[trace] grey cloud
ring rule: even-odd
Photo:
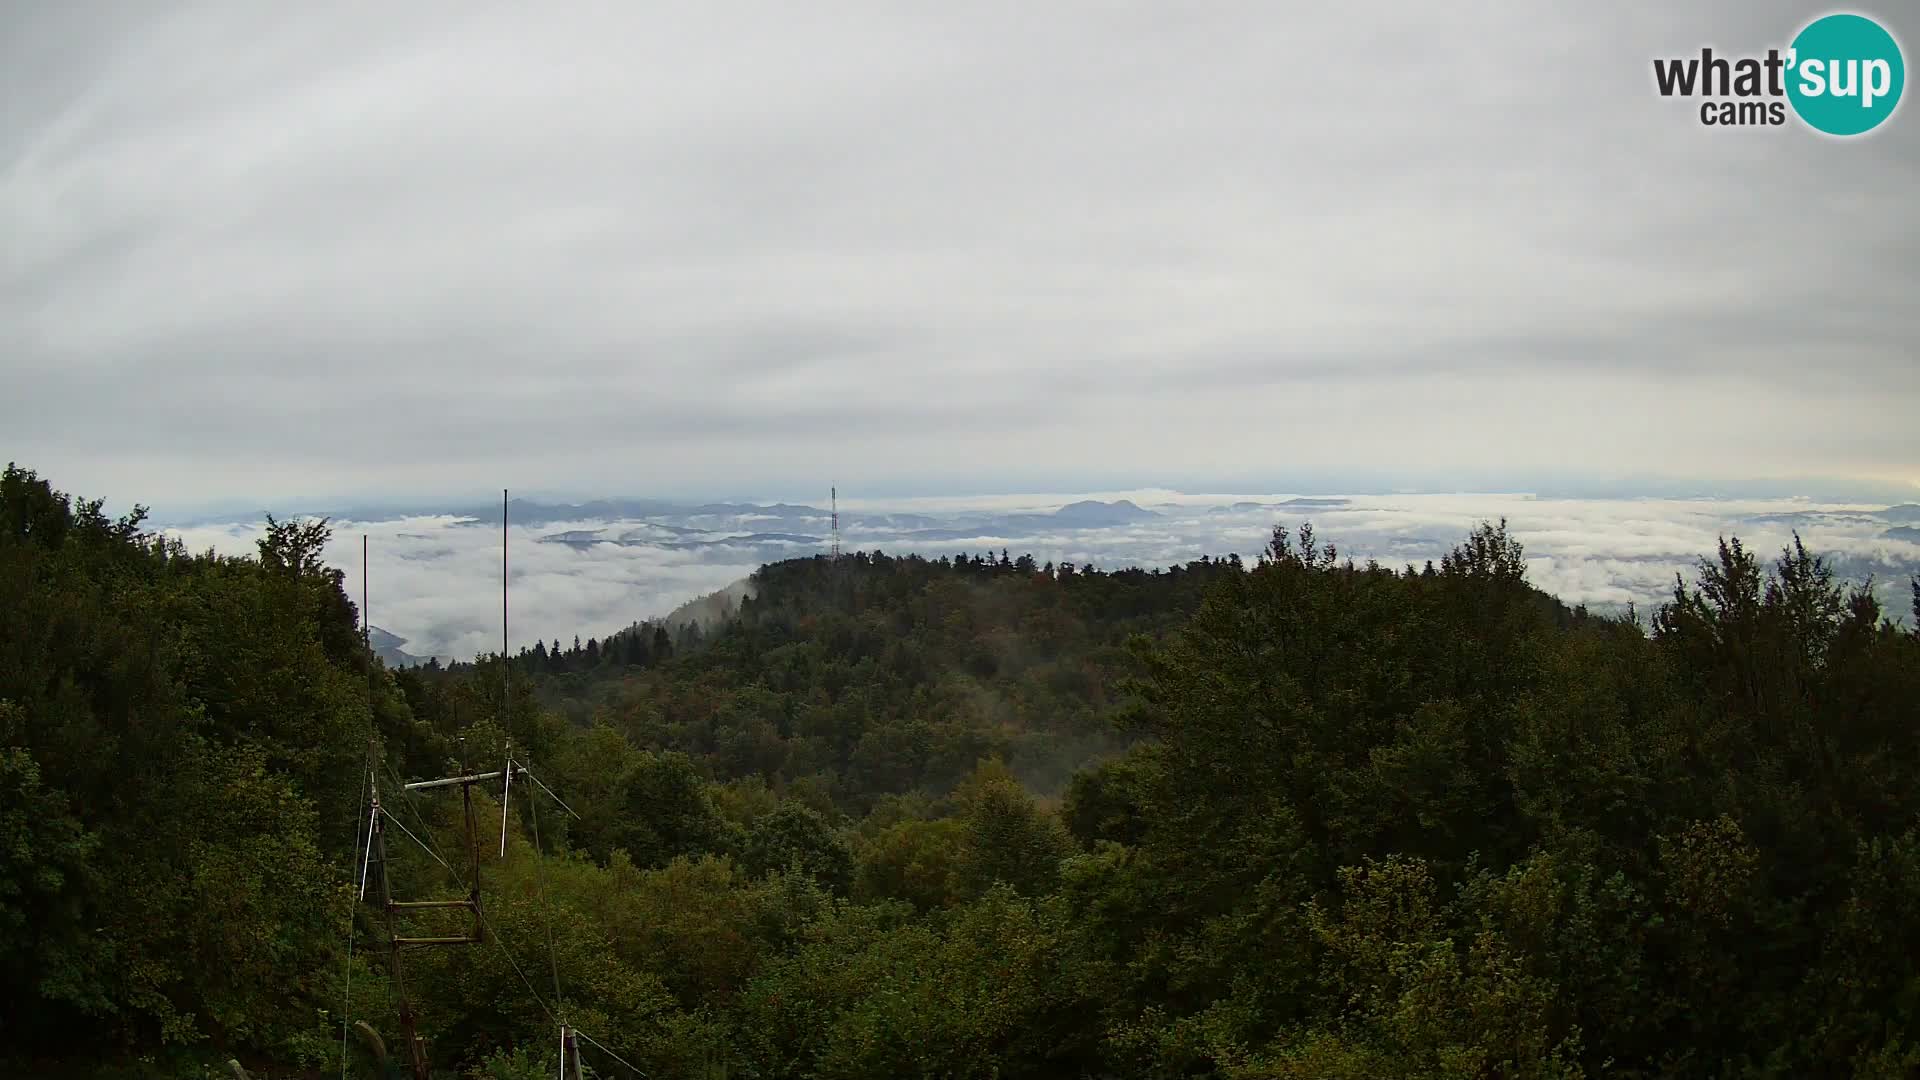
[[[352,489],[370,495],[549,482],[610,491],[810,490],[829,481],[900,488],[1244,475],[1248,464],[1462,476],[1540,471],[1843,480],[1882,486],[1920,482],[1916,291],[1920,278],[1920,141],[1910,103],[1882,134],[1844,145],[1795,130],[1713,132],[1650,87],[1652,57],[1780,44],[1807,16],[1796,4],[1396,6],[1304,13],[1251,2],[1178,9],[996,3],[938,8],[838,2],[820,5],[570,6],[348,3],[269,12],[241,4],[43,6],[12,18],[0,51],[0,414],[18,456],[69,488],[151,501]]]

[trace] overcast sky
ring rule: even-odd
[[[627,494],[1008,491],[1170,484],[1194,490],[1351,488],[1356,480],[1434,489],[1606,481],[1830,484],[1885,492],[1920,487],[1920,117],[1910,101],[1875,135],[1841,142],[1790,126],[1718,131],[1652,90],[1652,58],[1783,46],[1820,7],[1782,3],[1654,4],[896,3],[122,4],[79,2],[0,5],[0,430],[5,453],[71,490],[156,503],[536,489]],[[1920,12],[1888,3],[1880,13],[1914,59]]]

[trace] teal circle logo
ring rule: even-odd
[[[1802,120],[1817,130],[1834,136],[1852,136],[1870,131],[1886,120],[1897,107],[1904,85],[1904,61],[1898,44],[1888,31],[1871,19],[1855,14],[1832,14],[1813,21],[1800,31],[1791,44],[1787,92],[1791,105]]]

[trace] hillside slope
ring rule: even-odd
[[[341,1074],[341,1035],[363,1019],[396,1046],[399,986],[382,949],[387,915],[356,900],[368,749],[393,828],[386,871],[409,898],[465,894],[437,853],[463,843],[458,799],[406,794],[403,782],[514,752],[578,812],[516,785],[502,846],[478,844],[490,946],[410,952],[404,989],[439,1070],[502,1080],[551,1075],[556,1011],[651,1075],[1059,1077],[1910,1075],[1920,1063],[1911,997],[1920,980],[1920,641],[1796,544],[1769,567],[1731,540],[1643,627],[1568,610],[1525,584],[1523,554],[1501,526],[1480,527],[1435,566],[1399,570],[1348,563],[1308,534],[1280,531],[1255,563],[1203,561],[1174,571],[1098,573],[1010,558],[797,560],[763,567],[735,616],[712,631],[447,668],[369,668],[339,573],[320,564],[324,525],[274,522],[252,559],[194,556],[10,466],[0,486],[0,1068],[9,1074],[196,1079],[232,1057],[266,1075]],[[401,928],[443,934],[453,927],[432,910],[398,912]],[[490,824],[501,809],[484,787],[475,809]],[[605,1055],[589,1059],[602,1076],[628,1075]]]

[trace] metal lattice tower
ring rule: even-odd
[[[367,902],[370,884],[376,891],[375,908],[384,913],[391,986],[414,1080],[429,1080],[433,1075],[406,983],[403,956],[426,947],[471,945],[492,941],[512,960],[512,953],[493,931],[482,908],[480,846],[472,787],[502,780],[500,856],[506,858],[512,780],[516,775],[531,783],[576,821],[580,816],[514,756],[509,739],[503,769],[476,773],[469,768],[464,733],[459,739],[458,775],[406,783],[394,772],[399,801],[410,810],[420,831],[416,835],[381,801],[373,735],[375,656],[371,646],[367,574],[367,541],[363,535],[361,621],[368,673],[369,736],[366,780],[369,803],[364,847],[356,840],[356,860],[361,862],[358,901]],[[396,900],[385,841],[389,824],[448,872],[467,894],[453,899]],[[410,803],[414,792],[460,787],[467,872],[464,877],[435,845],[425,817]],[[549,923],[547,947],[554,978],[554,1007],[548,1008],[530,982],[526,986],[550,1017],[558,1010],[562,1080],[584,1080],[579,1039],[635,1074],[646,1075],[587,1033],[572,1027],[566,1018],[551,927]],[[507,730],[510,693],[507,614],[508,492],[503,490],[502,549],[502,694],[499,716],[502,730]],[[450,934],[445,925],[415,930],[402,923],[430,911],[465,911],[472,921]],[[342,1076],[347,1070],[346,1034],[351,1016],[352,926],[348,936],[347,984],[342,1015]],[[545,865],[531,790],[527,797],[536,872]],[[359,1025],[378,1044],[372,1028],[363,1022]],[[540,877],[541,903],[545,906],[545,881]]]

